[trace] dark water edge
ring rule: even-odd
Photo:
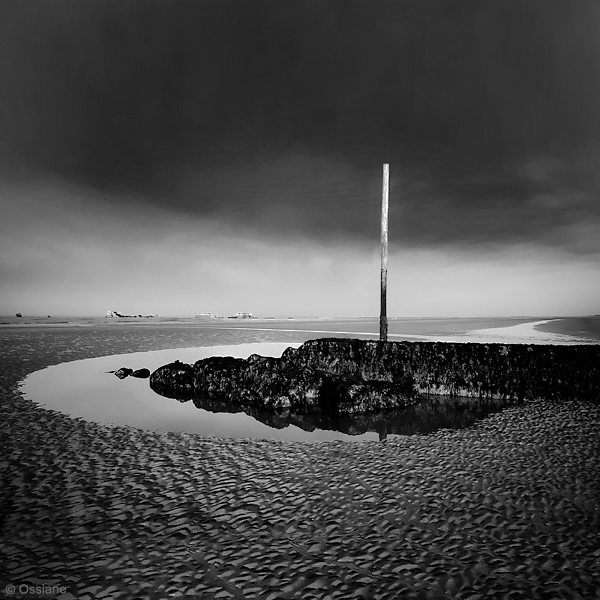
[[[535,326],[537,330],[564,335],[568,335],[580,338],[584,338],[596,342],[600,343],[600,315],[595,315],[597,316],[561,318]]]

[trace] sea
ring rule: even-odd
[[[577,344],[600,343],[600,315],[584,316],[439,317],[388,317],[388,337],[389,341],[406,340],[476,342]],[[276,318],[267,317],[249,318],[223,317],[155,317],[133,316],[126,317],[36,316],[0,316],[0,327],[71,327],[100,326],[155,325],[191,327],[213,332],[222,330],[224,344],[232,341],[232,332],[239,331],[239,343],[245,343],[244,331],[275,331],[289,334],[290,340],[299,335],[312,334],[316,337],[349,336],[370,339],[380,338],[380,318],[370,317],[298,317]]]

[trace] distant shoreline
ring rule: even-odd
[[[526,343],[581,344],[600,343],[600,316],[584,317],[492,317],[488,318],[472,317],[394,317],[389,319],[388,340],[393,341],[435,341],[485,343]],[[191,317],[155,317],[149,318],[115,317],[25,317],[0,317],[0,329],[63,329],[72,327],[102,329],[118,327],[155,328],[171,327],[196,329],[267,332],[277,332],[282,335],[313,334],[318,337],[331,336],[353,336],[371,339],[379,337],[379,319],[374,317],[268,318],[238,319],[234,318],[214,318],[202,319]]]
[[[256,317],[250,318],[218,317],[208,318],[167,316],[163,317],[136,317],[132,316],[122,317],[88,316],[33,316],[25,315],[21,317],[0,315],[0,326],[15,325],[62,325],[66,326],[91,325],[137,324],[141,325],[172,324],[211,326],[251,327],[256,324],[269,324],[276,325],[295,323],[301,324],[312,323],[379,323],[379,317],[369,316],[348,317],[344,316],[306,317]],[[388,318],[389,323],[398,325],[407,324],[423,324],[450,323],[465,324],[470,322],[485,323],[508,323],[513,324],[552,319],[568,319],[572,317],[541,316],[473,317],[405,317],[397,316]]]

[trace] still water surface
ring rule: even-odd
[[[211,356],[230,356],[245,358],[254,353],[266,356],[279,356],[289,346],[298,347],[299,343],[256,343],[246,344],[165,350],[118,355],[74,361],[52,366],[29,375],[20,385],[24,395],[42,406],[91,421],[131,426],[149,430],[180,431],[218,437],[296,440],[339,440],[352,441],[381,439],[384,435],[427,433],[442,428],[460,428],[468,426],[502,407],[500,402],[431,397],[419,406],[402,411],[393,411],[349,421],[320,420],[308,417],[297,424],[290,424],[269,414],[217,413],[196,407],[192,401],[181,402],[158,395],[151,390],[148,379],[127,378],[121,381],[112,372],[124,366],[133,369],[148,368],[151,372],[163,365],[178,360],[192,364],[197,360]]]

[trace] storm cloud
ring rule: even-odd
[[[592,238],[570,240],[565,231],[600,222],[598,161],[600,154],[600,9],[595,1],[474,1],[276,1],[64,2],[3,3],[0,12],[0,122],[4,158],[102,190],[128,192],[132,202],[161,205],[182,213],[215,216],[271,234],[365,238],[376,236],[381,162],[392,163],[392,240],[408,245],[509,243],[533,239],[577,252],[599,251]]]
[[[104,290],[112,285],[105,267],[125,252],[151,269],[183,254],[204,256],[213,266],[194,275],[235,296],[232,279],[243,280],[238,264],[252,271],[244,256],[255,255],[263,290],[286,276],[274,260],[286,255],[305,291],[312,278],[293,257],[304,255],[315,274],[313,288],[332,285],[331,256],[347,281],[336,280],[350,296],[377,266],[382,162],[391,164],[390,237],[393,252],[410,258],[416,283],[424,284],[416,266],[437,261],[436,278],[455,270],[446,257],[463,263],[455,298],[477,272],[480,280],[528,281],[529,297],[536,297],[531,265],[548,273],[538,289],[548,290],[549,281],[568,272],[592,281],[600,251],[600,7],[595,0],[407,0],[126,0],[21,1],[0,3],[0,190],[3,207],[1,276],[14,287],[8,306],[16,306],[22,281],[46,281],[68,260],[79,266],[77,281],[93,288],[87,269],[105,273]],[[592,310],[594,290],[581,288],[581,310]],[[290,288],[282,305],[304,294]],[[510,276],[519,255],[524,259],[518,275]],[[374,312],[366,299],[354,309]],[[119,279],[119,294],[125,298],[127,285]],[[491,310],[488,297],[479,311]],[[136,279],[141,290],[152,284]]]

